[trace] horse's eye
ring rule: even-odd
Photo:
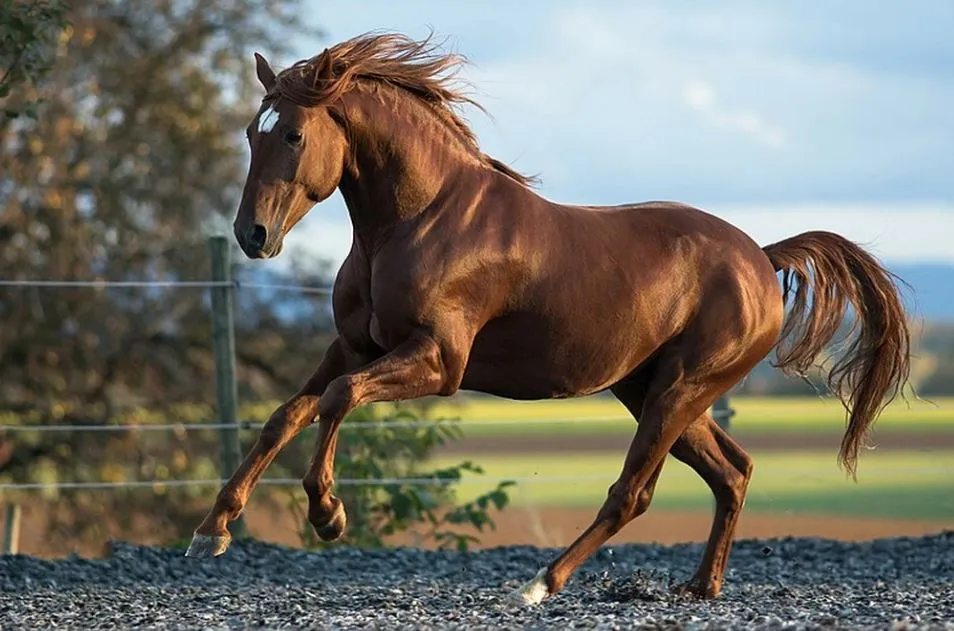
[[[299,144],[302,140],[302,133],[297,130],[289,130],[285,135],[284,139],[288,144],[295,145]]]

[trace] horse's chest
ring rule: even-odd
[[[386,279],[375,277],[372,281],[370,292],[370,315],[367,326],[367,334],[376,345],[386,351],[392,350],[413,335],[415,328],[423,323],[435,319],[434,308],[437,292],[429,285],[410,278],[392,276]]]
[[[375,311],[372,311],[368,324],[367,335],[376,346],[385,351],[391,351],[410,337],[413,332],[410,326],[398,324],[407,320],[396,320],[392,318],[387,318]]]
[[[372,312],[369,323],[369,335],[371,339],[376,345],[385,350],[389,350],[393,347],[390,343],[388,337],[384,335],[379,318],[376,314]]]

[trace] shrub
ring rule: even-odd
[[[376,408],[368,406],[353,413],[344,422],[339,436],[336,470],[337,484],[335,492],[344,502],[348,515],[348,526],[341,542],[361,547],[378,548],[387,547],[389,537],[401,533],[414,534],[417,543],[434,542],[440,547],[467,550],[470,544],[480,542],[473,532],[495,527],[490,511],[503,509],[510,501],[508,490],[515,482],[503,480],[490,490],[467,502],[458,503],[456,492],[465,473],[482,474],[483,470],[473,462],[465,461],[447,468],[428,470],[425,461],[438,448],[463,436],[457,419],[425,420],[425,416],[407,407],[396,407],[393,413],[385,415]],[[292,494],[291,506],[300,520],[302,544],[310,549],[332,545],[318,539],[306,518],[306,507],[299,494]],[[372,484],[356,484],[352,481],[382,480]]]

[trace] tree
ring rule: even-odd
[[[36,116],[35,86],[51,68],[58,37],[67,25],[67,3],[60,0],[1,0],[0,5],[0,99],[4,103],[1,114],[8,118],[16,118],[22,114]],[[13,100],[17,105],[10,105],[10,96],[16,94]]]
[[[175,280],[208,278],[206,236],[217,226],[230,224],[247,165],[242,131],[257,108],[261,91],[254,78],[251,50],[286,56],[289,36],[306,32],[299,17],[300,3],[203,0],[128,1],[93,0],[75,3],[66,16],[71,26],[58,39],[49,36],[57,15],[52,3],[3,4],[4,41],[18,41],[17,47],[3,47],[6,81],[17,88],[9,106],[19,111],[27,100],[36,104],[35,116],[0,119],[0,277],[7,279],[128,279]],[[211,413],[211,356],[206,293],[201,290],[0,288],[0,411],[6,422],[104,424],[140,419],[143,410],[181,420],[187,407],[199,421]],[[302,303],[294,320],[282,319],[267,296],[249,291],[241,295],[240,337],[252,341],[241,348],[243,390],[263,396],[285,396],[320,358],[329,328],[326,306],[318,300],[287,296]],[[104,440],[103,435],[75,434],[65,443],[42,435],[0,436],[0,474],[12,480],[54,474],[61,479],[100,479],[99,462],[128,462],[124,476],[149,477],[173,461],[171,474],[200,465],[200,460],[156,458],[148,443],[120,435]],[[316,266],[312,275],[285,282],[327,280],[326,267]],[[109,512],[110,506],[90,501],[83,510]],[[201,438],[189,437],[172,446],[173,451]],[[41,82],[33,82],[40,68],[48,68]]]
[[[305,33],[297,2],[238,0],[91,0],[75,4],[66,16],[71,26],[57,39],[17,18],[11,22],[40,37],[34,45],[25,40],[8,75],[21,84],[14,107],[35,103],[34,116],[0,119],[0,279],[206,280],[209,276],[207,235],[228,229],[238,203],[247,162],[244,129],[260,104],[261,88],[255,78],[251,50],[282,57],[292,36]],[[74,288],[0,287],[0,424],[103,424],[209,420],[213,413],[213,372],[208,295],[204,290],[172,288]],[[216,431],[166,434],[0,434],[0,479],[9,481],[215,478],[219,475]],[[261,421],[316,367],[333,332],[327,297],[248,287],[237,292],[236,327],[242,400],[264,403],[243,408],[243,418]],[[67,541],[107,539],[109,527],[125,527],[145,515],[164,515],[164,523],[149,522],[150,531],[183,536],[194,526],[216,488],[165,490],[160,502],[152,491],[127,493],[68,493],[57,497],[53,526],[68,533]],[[421,470],[414,465],[453,433],[404,432],[402,445],[365,433],[365,440],[341,445],[342,462],[360,468],[362,457],[380,457],[383,477]],[[385,533],[424,518],[434,519],[453,496],[440,484],[427,495],[403,488],[365,494],[365,504],[385,517],[360,532]],[[239,266],[239,280],[288,285],[329,284],[327,264],[288,252],[298,263],[286,272],[267,272],[251,263]],[[486,508],[506,500],[501,488],[448,514],[449,523],[485,524]],[[278,475],[301,476],[314,436],[303,436],[273,467]],[[402,510],[379,502],[380,497],[411,498]],[[49,68],[41,82],[35,81],[40,67]],[[453,467],[439,474],[452,477],[461,471]],[[436,530],[450,542],[466,541]],[[375,533],[357,542],[380,541]],[[368,444],[394,451],[371,451]],[[255,434],[245,433],[246,449]],[[5,17],[15,13],[4,4]]]

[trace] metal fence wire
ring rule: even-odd
[[[238,432],[261,429],[262,422],[237,420],[232,293],[245,289],[261,289],[295,292],[306,295],[331,296],[332,287],[239,282],[231,277],[230,252],[226,237],[210,237],[209,246],[213,278],[197,280],[19,279],[0,279],[0,289],[32,289],[45,290],[85,288],[97,290],[132,288],[161,288],[209,290],[212,295],[211,323],[216,370],[216,387],[218,420],[205,423],[117,424],[68,424],[34,425],[16,424],[0,426],[0,436],[20,433],[139,432],[219,431],[222,435],[221,479],[183,479],[73,482],[67,481],[0,483],[0,492],[35,491],[150,489],[221,486],[238,465],[240,456]],[[550,424],[584,423],[632,420],[623,416],[591,416],[585,417],[534,419],[498,419],[473,420],[457,425]],[[395,478],[340,479],[335,482],[343,486],[364,485],[410,485],[459,484],[462,480],[425,477]],[[389,419],[379,422],[353,422],[344,424],[340,431],[358,431],[371,428],[424,427],[432,425],[435,421],[414,421]],[[606,475],[533,476],[506,478],[517,482],[553,483],[604,479]],[[8,504],[4,551],[15,549],[19,519],[19,506]],[[726,399],[721,399],[712,407],[713,418],[726,429],[734,413]],[[263,478],[260,484],[276,486],[300,485],[300,480],[280,478]],[[480,483],[498,483],[505,480],[480,477]]]

